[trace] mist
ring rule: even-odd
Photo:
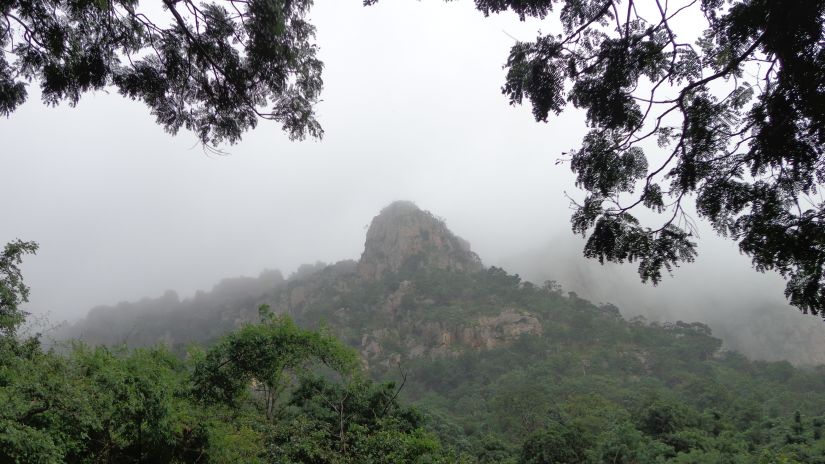
[[[33,86],[30,100],[0,125],[4,149],[0,155],[5,174],[0,190],[7,203],[0,226],[2,242],[17,238],[37,241],[42,248],[23,265],[32,299],[25,309],[54,321],[78,319],[94,306],[159,296],[171,288],[185,299],[227,277],[256,276],[264,269],[280,269],[286,276],[304,263],[358,258],[368,223],[383,206],[397,199],[411,200],[444,219],[455,233],[467,239],[486,265],[500,265],[533,281],[553,280],[589,299],[617,304],[626,316],[643,315],[651,320],[707,321],[730,347],[766,359],[789,359],[801,363],[825,362],[822,322],[788,306],[782,297],[783,281],[773,274],[756,274],[732,244],[704,231],[697,262],[680,268],[657,287],[640,284],[634,266],[601,265],[580,258],[583,243],[569,233],[569,203],[564,192],[577,193],[569,167],[556,164],[562,153],[577,145],[585,131],[582,115],[572,109],[547,124],[535,123],[528,107],[511,107],[500,91],[504,74],[501,67],[515,39],[531,40],[541,25],[509,14],[484,18],[470,2],[386,2],[364,9],[359,2],[319,2],[311,14],[325,66],[325,88],[318,112],[326,133],[323,141],[290,142],[275,125],[263,123],[224,156],[205,153],[190,133],[171,136],[158,127],[143,105],[106,92],[85,96],[76,108],[42,106]]]
[[[699,240],[699,255],[695,262],[684,264],[662,279],[658,285],[641,283],[635,264],[606,263],[602,265],[596,260],[582,257],[585,240],[560,230],[543,244],[498,260],[497,264],[535,283],[555,280],[566,290],[596,302],[615,304],[626,318],[641,316],[655,322],[698,321],[709,325],[716,336],[723,339],[726,348],[744,353],[756,359],[785,360],[804,365],[822,364],[825,360],[825,337],[821,318],[803,314],[783,299],[784,281],[776,274],[754,272],[746,256],[739,254],[735,244],[711,233],[704,234]]]

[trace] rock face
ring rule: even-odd
[[[380,279],[384,274],[402,271],[414,271],[421,268],[442,269],[471,272],[480,270],[484,267],[477,255],[470,250],[469,243],[453,234],[442,221],[427,211],[423,211],[411,202],[397,201],[384,208],[373,220],[367,233],[364,251],[358,264],[358,274],[363,278],[370,280]]]
[[[441,324],[428,324],[424,327],[425,339],[436,340],[429,346],[419,345],[411,347],[411,354],[418,352],[422,355],[435,356],[455,355],[468,350],[491,349],[511,343],[523,335],[542,335],[542,326],[537,317],[531,314],[512,308],[505,308],[499,314],[490,316],[481,316],[457,327],[448,328]]]
[[[474,317],[459,325],[449,325],[437,322],[407,323],[408,337],[400,337],[399,330],[386,328],[378,329],[363,335],[359,350],[367,366],[377,361],[386,365],[392,364],[396,359],[384,355],[384,346],[394,344],[388,340],[396,339],[405,347],[406,355],[409,359],[421,358],[434,358],[448,356],[456,356],[469,350],[485,350],[507,345],[524,335],[541,335],[543,331],[542,325],[535,315],[513,308],[504,308],[496,315]]]
[[[386,319],[386,326],[361,334],[359,349],[366,364],[390,365],[400,360],[401,352],[410,358],[454,356],[470,350],[490,349],[511,343],[523,335],[540,335],[543,329],[537,317],[514,308],[504,308],[486,315],[473,315],[472,308],[467,308],[466,320],[455,323],[420,320],[416,314],[417,309],[433,306],[433,301],[417,298],[418,291],[411,280],[402,280],[394,291],[386,295],[383,303],[375,308],[375,316]],[[377,280],[390,273],[412,273],[421,269],[441,269],[459,272],[474,272],[483,270],[482,261],[470,249],[469,243],[452,233],[444,222],[410,202],[398,201],[384,208],[373,220],[367,232],[365,248],[356,269],[359,278],[369,281]]]
[[[71,329],[93,342],[116,344],[128,341],[140,346],[153,345],[159,341],[171,346],[194,340],[208,342],[246,323],[259,321],[258,305],[267,304],[275,314],[285,314],[310,327],[327,322],[345,340],[360,351],[366,365],[391,366],[404,359],[456,356],[469,351],[492,349],[510,344],[521,337],[542,335],[543,330],[539,318],[518,308],[495,301],[471,301],[452,295],[449,301],[435,301],[428,288],[417,288],[421,270],[449,270],[458,273],[476,273],[485,269],[466,241],[452,233],[441,219],[409,202],[395,202],[384,208],[373,220],[367,232],[364,251],[358,262],[348,260],[329,265],[321,263],[302,266],[286,279],[278,272],[267,272],[256,278],[228,279],[215,286],[211,292],[199,292],[193,298],[182,300],[172,292],[157,300],[146,300],[136,305],[124,304],[116,308],[92,311],[90,320],[103,322],[96,326],[86,323]],[[379,280],[391,273],[398,273],[397,279]],[[422,285],[433,285],[427,278]]]

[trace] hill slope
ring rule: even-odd
[[[160,299],[93,310],[88,319],[71,328],[72,334],[96,343],[143,345],[163,342],[179,348],[192,341],[209,342],[247,322],[257,321],[259,305],[268,304],[276,314],[289,314],[301,327],[324,327],[357,350],[374,377],[404,382],[403,395],[431,414],[431,426],[447,444],[481,462],[503,462],[521,456],[523,462],[773,462],[825,462],[825,442],[821,439],[825,408],[825,368],[798,369],[786,362],[752,362],[738,353],[721,350],[722,344],[703,323],[649,323],[641,318],[626,320],[614,305],[595,305],[550,283],[538,287],[498,268],[484,268],[476,255],[437,218],[407,202],[390,205],[373,220],[361,260],[305,267],[286,279],[272,272],[256,279],[225,280],[211,291],[183,301],[170,293]],[[561,448],[581,451],[576,459],[559,457],[530,461],[529,457]]]

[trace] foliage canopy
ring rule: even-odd
[[[334,349],[342,367],[355,359],[351,351],[325,335],[299,329],[286,319],[245,327],[223,339],[203,356],[182,361],[163,347],[130,351],[74,344],[66,355],[43,350],[36,344],[0,343],[0,461],[24,464],[91,463],[231,463],[336,463],[455,462],[434,435],[424,430],[422,417],[412,409],[399,405],[395,385],[374,383],[355,374],[349,366],[338,381],[313,375],[311,355]],[[209,382],[222,386],[228,381],[220,368],[212,376],[206,371],[240,339],[251,352],[230,351],[231,372],[241,373],[230,389],[204,388]],[[250,355],[262,354],[266,362],[254,367],[255,375],[265,376],[266,392],[280,392],[279,414],[273,414],[272,398],[261,394],[254,377],[243,367],[252,365]],[[307,371],[290,383],[273,368],[273,364],[295,364],[303,359]],[[276,360],[284,355],[286,363]],[[263,331],[268,337],[256,337]]]
[[[707,219],[718,233],[733,238],[759,271],[775,270],[787,279],[786,298],[805,313],[825,314],[825,205],[819,193],[825,178],[825,0],[687,0],[679,2],[655,0],[476,0],[477,9],[486,15],[512,10],[523,20],[529,17],[544,19],[558,6],[562,30],[513,45],[505,65],[506,79],[502,91],[515,106],[529,101],[536,121],[547,122],[551,113],[558,115],[570,104],[585,111],[589,130],[580,147],[570,152],[568,160],[586,197],[574,202],[573,231],[588,236],[584,255],[602,261],[637,262],[641,280],[658,283],[664,271],[696,257],[696,228],[684,208],[687,197],[695,197],[697,214]]]
[[[232,0],[203,3],[190,0],[163,0],[160,11],[136,0],[3,0],[0,4],[0,115],[8,115],[27,99],[26,82],[39,81],[44,102],[53,106],[65,100],[74,106],[85,92],[114,85],[122,95],[146,103],[160,125],[173,134],[182,128],[193,131],[203,144],[236,143],[245,131],[255,127],[259,119],[277,120],[292,139],[321,136],[323,131],[315,119],[313,106],[318,100],[322,85],[322,63],[317,59],[313,26],[304,19],[312,0]]]
[[[36,253],[38,246],[35,242],[28,242],[16,240],[6,244],[0,258],[0,337],[14,337],[20,325],[25,321],[26,313],[18,306],[28,301],[29,289],[23,281],[19,266],[22,262],[22,255]]]
[[[43,350],[35,339],[0,338],[0,462],[33,463],[149,462],[348,463],[635,463],[639,464],[823,462],[825,455],[824,368],[797,369],[786,362],[753,362],[722,347],[702,323],[647,323],[639,317],[627,322],[613,305],[595,305],[572,294],[565,295],[553,282],[539,287],[495,267],[474,273],[421,269],[387,276],[379,282],[345,285],[325,268],[299,278],[304,286],[316,278],[322,290],[294,309],[297,324],[260,306],[260,322],[236,326],[237,317],[222,317],[224,334],[203,351],[191,347],[186,357],[176,356],[165,348],[91,348],[77,341],[63,353]],[[414,355],[415,341],[424,342],[423,325],[451,331],[497,308],[514,306],[535,315],[543,328],[541,333],[525,333],[505,345],[432,357]],[[383,328],[380,357],[369,357],[370,374],[379,379],[396,378],[396,363],[403,365],[403,391],[391,383],[374,383],[360,374],[355,353],[333,336],[358,339]],[[393,325],[380,316],[388,297],[404,282],[410,294]],[[176,330],[172,321],[141,328],[160,336]],[[319,319],[328,321],[327,329],[312,332],[299,326],[316,326]],[[223,300],[241,315],[242,300]],[[283,313],[277,292],[269,297],[278,313]],[[178,320],[190,326],[192,317]]]

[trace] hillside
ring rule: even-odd
[[[751,267],[747,256],[738,256],[739,260],[719,260],[718,255],[730,256],[729,244],[704,235],[701,242],[703,249],[696,262],[675,269],[674,276],[665,279],[657,286],[641,284],[635,264],[600,263],[582,256],[583,241],[565,233],[553,241],[536,248],[498,260],[495,264],[532,282],[543,282],[550,279],[562,282],[566,291],[573,291],[591,301],[612,303],[620,307],[624,316],[630,318],[641,315],[652,321],[662,322],[681,320],[701,321],[711,327],[715,336],[723,340],[725,347],[762,360],[787,360],[796,365],[811,365],[825,364],[825,335],[822,318],[803,314],[782,297],[783,281],[778,275],[744,272]]]
[[[405,201],[388,206],[372,221],[361,260],[304,267],[287,279],[272,271],[257,278],[226,280],[210,291],[182,301],[172,292],[159,299],[92,310],[89,317],[69,329],[65,334],[104,344],[150,345],[161,342],[181,351],[190,342],[208,343],[248,322],[258,322],[258,307],[268,305],[275,314],[286,314],[305,328],[324,327],[358,352],[373,378],[403,382],[402,397],[430,414],[429,426],[447,445],[479,462],[503,462],[521,457],[521,462],[766,462],[825,462],[825,443],[821,439],[825,408],[825,368],[797,369],[787,362],[752,361],[737,353],[724,350],[707,325],[697,322],[649,323],[642,318],[625,319],[615,305],[596,305],[550,282],[537,286],[501,269],[484,267],[465,241],[451,233],[443,221]],[[538,456],[559,448],[574,450],[578,457],[525,461],[525,453]],[[612,461],[604,457],[616,452]]]

